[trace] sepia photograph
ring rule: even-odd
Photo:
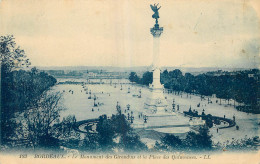
[[[256,0],[86,0],[0,0],[0,62],[1,66],[0,105],[0,164],[31,163],[170,163],[198,163],[259,164],[260,160],[260,82],[260,1]]]

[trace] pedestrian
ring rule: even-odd
[[[144,123],[147,123],[147,119],[148,118],[144,117]]]
[[[217,127],[217,132],[218,134],[218,130],[219,130]]]

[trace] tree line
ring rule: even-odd
[[[259,97],[260,99],[259,90],[259,82],[260,74],[259,69],[254,69],[250,70],[233,72],[235,74],[225,74],[218,76],[211,75],[207,73],[200,74],[196,76],[189,73],[184,74],[178,69],[174,69],[176,70],[170,71],[164,70],[161,74],[161,82],[165,88],[178,92],[185,92],[189,93],[202,95],[207,96],[211,96],[215,94],[217,98],[224,99],[228,100],[228,101],[232,99],[239,103],[245,104],[237,107],[245,111],[255,113],[260,113],[259,106]],[[135,72],[131,72],[129,76],[129,80],[138,84],[149,85],[152,81],[153,72],[145,72],[140,78]],[[249,73],[255,76],[253,77],[249,77]],[[247,106],[248,108],[244,108]]]
[[[44,72],[41,72],[35,68],[29,69],[30,63],[29,59],[25,56],[25,51],[23,50],[16,44],[13,36],[1,36],[0,39],[1,78],[1,141],[2,145],[7,144],[9,141],[24,138],[20,136],[26,134],[26,132],[30,133],[32,129],[32,125],[28,125],[32,119],[36,120],[39,115],[44,115],[43,112],[39,113],[40,109],[47,105],[51,102],[55,102],[57,100],[50,100],[51,95],[47,95],[45,92],[51,88],[57,82],[55,78],[51,76]],[[35,118],[27,119],[32,116],[35,116]],[[33,115],[33,113],[37,113],[38,111],[38,115]],[[21,117],[22,114],[25,117]],[[25,127],[27,128],[25,132]]]

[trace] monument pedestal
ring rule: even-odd
[[[159,68],[155,68],[153,71],[153,83],[149,85],[150,91],[150,93],[146,100],[144,109],[145,108],[147,112],[147,113],[154,114],[162,114],[167,113],[169,112],[167,108],[168,106],[167,102],[163,94],[163,85],[161,85],[160,80],[160,72]]]

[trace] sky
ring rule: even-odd
[[[137,0],[27,0],[0,0],[0,35],[14,35],[17,45],[24,49],[33,66],[117,66],[121,67],[144,66],[148,66],[152,64],[153,58],[153,37],[150,32],[150,28],[154,25],[153,13],[149,4],[158,3],[162,6],[159,12],[160,17],[159,22],[160,26],[164,27],[164,31],[160,38],[160,66],[188,67],[211,67],[252,68],[259,67],[260,61],[260,7],[258,0]]]

